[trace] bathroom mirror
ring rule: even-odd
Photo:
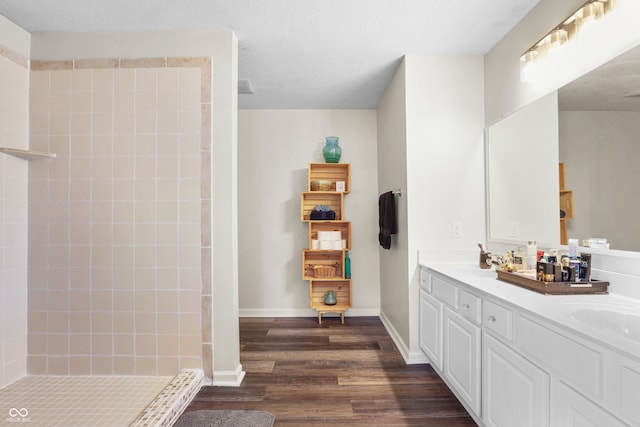
[[[488,235],[490,241],[525,243],[529,240],[536,240],[540,246],[550,245],[556,246],[560,239],[559,235],[558,158],[558,114],[556,93],[554,92],[530,104],[487,128],[486,164],[487,176]]]
[[[566,189],[573,191],[574,218],[567,221],[568,236],[580,239],[606,238],[613,250],[640,251],[640,222],[636,218],[640,200],[638,186],[640,181],[640,52],[640,45],[561,88],[557,92],[538,100],[487,128],[487,175],[488,237],[490,241],[520,243],[529,239],[536,239],[541,244],[560,245],[558,162],[565,163]],[[522,192],[534,191],[531,197],[521,197]],[[542,150],[549,156],[538,156]]]

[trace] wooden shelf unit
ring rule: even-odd
[[[351,222],[344,220],[344,195],[350,192],[350,164],[309,163],[307,191],[301,193],[301,221],[309,223],[308,238],[308,248],[302,251],[302,279],[309,282],[309,295],[310,307],[318,312],[318,322],[322,324],[322,315],[326,313],[336,313],[340,315],[341,323],[344,324],[344,312],[352,306],[351,278],[345,278],[344,263],[346,251],[351,249],[352,245],[351,234]],[[339,231],[341,240],[345,240],[346,248],[328,250],[312,249],[312,241],[317,240],[319,231]],[[310,215],[317,205],[326,205],[337,214],[335,220],[311,220]],[[336,266],[336,274],[332,277],[315,277],[312,267],[321,265]],[[332,184],[329,191],[311,191],[311,182],[315,180],[330,180]],[[333,305],[324,304],[327,291],[335,291],[337,303]],[[344,181],[345,191],[336,192],[336,182]]]
[[[351,307],[351,280],[342,280],[333,281],[310,280],[309,284],[310,306],[318,311],[318,320],[321,325],[321,316],[323,313],[338,312],[341,316],[341,323],[344,323],[344,311]],[[326,305],[324,302],[326,292],[330,290],[335,292],[337,301],[336,305]]]
[[[342,218],[344,207],[344,193],[332,191],[315,191],[311,192],[303,192],[301,195],[301,220],[304,222],[312,221],[309,214],[314,210],[317,205],[325,205],[335,212],[336,216],[335,220],[340,221],[344,218]]]
[[[559,202],[560,210],[565,212],[564,218],[560,218],[560,244],[564,245],[568,245],[567,220],[574,218],[573,192],[566,189],[565,163],[559,163]]]
[[[329,191],[336,191],[336,182],[341,181],[345,183],[345,189],[344,193],[350,193],[350,164],[330,163],[310,163],[308,169],[308,191],[311,191],[311,182],[315,180],[327,180],[333,182]]]
[[[314,250],[304,249],[302,255],[303,280],[344,280],[344,260],[345,250]],[[332,266],[336,266],[336,275],[333,277],[325,277],[321,278],[314,275],[309,271],[311,267],[321,265]]]
[[[309,221],[309,236],[308,247],[312,249],[312,240],[317,240],[318,236],[318,231],[341,231],[341,239],[346,241],[346,249],[351,249],[351,222],[345,221]]]

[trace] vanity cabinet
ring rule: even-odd
[[[462,279],[451,278],[434,270],[422,267],[420,275],[420,346],[431,361],[433,367],[461,401],[479,425],[495,427],[529,426],[534,427],[596,427],[640,426],[640,360],[608,346],[593,338],[575,333],[565,326],[476,287]],[[470,274],[465,271],[464,279]]]
[[[420,346],[430,360],[432,365],[462,401],[468,409],[480,416],[481,402],[480,396],[481,392],[480,371],[481,330],[479,323],[480,299],[467,292],[461,293],[456,285],[438,276],[432,276],[423,268],[420,279]]]

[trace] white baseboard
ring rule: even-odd
[[[307,309],[239,309],[239,317],[317,317],[317,311],[309,308]],[[374,309],[350,308],[345,313],[345,317],[364,317],[379,316],[379,309]],[[327,313],[325,317],[339,316],[339,314]]]
[[[429,360],[423,352],[410,352],[408,347],[397,331],[393,326],[385,314],[381,310],[380,314],[380,318],[387,331],[394,342],[406,364],[420,364],[429,363]]]
[[[240,363],[235,370],[231,371],[215,371],[214,369],[213,376],[212,385],[216,386],[220,386],[237,387],[241,384],[246,374]]]

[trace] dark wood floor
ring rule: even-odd
[[[347,426],[473,426],[477,426],[458,401],[429,365],[406,365],[378,317],[347,317],[344,326],[340,324],[339,318],[325,317],[321,326],[315,318],[240,318],[241,361],[247,375],[239,388],[204,386],[186,410],[213,409],[241,409],[270,411],[276,418],[275,426]]]

